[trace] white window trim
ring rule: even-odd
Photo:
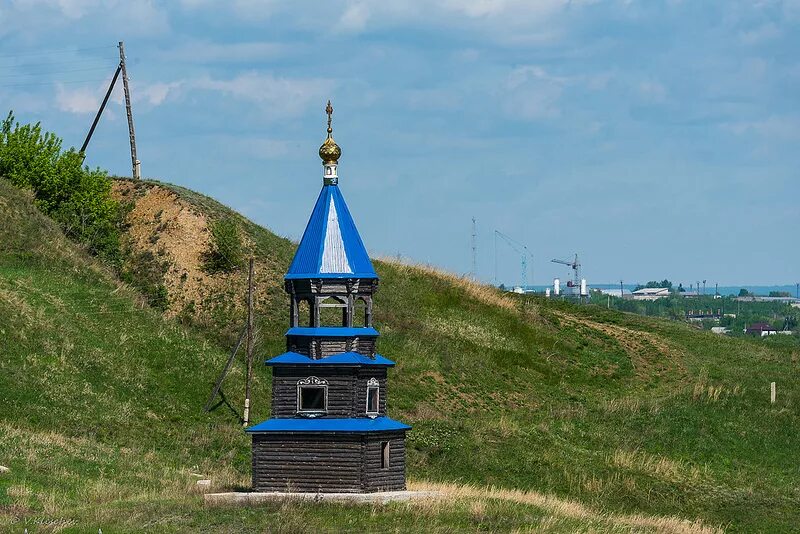
[[[367,383],[366,405],[365,410],[368,416],[372,418],[377,417],[380,413],[380,385],[377,379],[371,377]],[[375,411],[370,411],[369,400],[369,393],[370,389],[376,389],[377,393],[377,407]]]
[[[304,379],[298,380],[296,393],[297,411],[298,414],[310,417],[316,417],[327,413],[328,403],[328,381],[324,379],[320,379],[315,376],[311,376]],[[324,405],[322,410],[303,410],[301,403],[301,390],[306,387],[322,388],[324,393]]]

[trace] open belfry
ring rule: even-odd
[[[285,277],[285,289],[289,296],[290,324],[286,336],[287,352],[265,361],[272,369],[272,417],[247,429],[252,437],[252,484],[255,491],[276,492],[373,492],[405,489],[405,434],[411,427],[387,417],[387,370],[395,364],[376,353],[377,332],[373,326],[373,298],[378,288],[378,279],[338,185],[337,168],[341,150],[334,140],[331,125],[332,108],[329,101],[326,109],[328,120],[327,137],[318,151],[323,163],[323,186],[293,260]]]

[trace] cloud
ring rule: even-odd
[[[97,94],[97,90],[88,88],[66,89],[62,84],[58,84],[56,91],[56,107],[61,111],[77,114],[84,114],[95,113],[99,106],[100,98]]]
[[[289,50],[288,46],[280,43],[266,42],[217,43],[205,41],[193,41],[167,51],[162,55],[166,59],[202,64],[211,63],[249,63],[273,59],[285,55]]]
[[[258,138],[248,138],[244,139],[236,138],[231,138],[232,143],[241,144],[241,148],[250,156],[255,158],[267,160],[280,158],[288,154],[293,146],[291,142],[280,139]]]
[[[773,115],[761,120],[726,123],[721,126],[726,130],[738,135],[754,134],[771,141],[800,139],[800,117],[794,116],[781,116]]]
[[[180,81],[176,81],[176,82],[145,84],[141,87],[137,87],[134,94],[141,95],[140,98],[152,106],[157,106],[162,104],[167,99],[170,94],[174,94],[177,90],[181,88],[184,83]]]
[[[666,101],[668,94],[668,92],[665,86],[659,82],[651,80],[647,80],[640,83],[638,89],[641,96],[646,100],[653,103],[662,103]]]
[[[339,20],[339,24],[337,25],[337,29],[347,32],[357,32],[362,31],[365,27],[370,15],[368,9],[364,3],[359,2],[349,5]]]
[[[255,72],[248,72],[229,79],[217,79],[208,77],[188,82],[191,87],[203,90],[220,92],[227,95],[257,104],[274,116],[284,117],[299,115],[307,109],[312,101],[317,102],[321,101],[328,95],[336,84],[333,80],[318,78],[285,78],[277,77],[271,74],[263,74]]]
[[[95,35],[112,33],[118,36],[121,30],[127,35],[150,35],[164,33],[170,28],[166,11],[151,0],[12,0],[9,18],[14,20],[17,34],[23,34],[33,27],[37,27],[41,31],[48,28],[62,28],[86,19],[98,22],[90,27]]]
[[[449,28],[479,32],[491,40],[521,42],[540,42],[552,40],[560,34],[560,29],[555,20],[571,7],[569,0],[538,0],[534,2],[526,0],[408,0],[404,2],[384,2],[356,0],[346,0],[339,8],[341,15],[332,27],[334,32],[355,33],[378,30],[386,27]]]
[[[280,0],[232,0],[222,3],[217,0],[180,0],[179,4],[185,9],[196,11],[210,9],[218,16],[225,14],[226,9],[239,19],[244,21],[259,22],[267,19],[273,16],[280,4]]]
[[[419,110],[454,110],[459,108],[462,104],[460,96],[454,90],[440,89],[416,89],[406,91],[404,96],[407,104],[410,109]]]
[[[748,45],[754,45],[767,40],[773,39],[781,35],[781,30],[775,23],[767,23],[750,30],[739,32],[739,38],[742,43]]]
[[[534,120],[554,118],[560,115],[561,111],[558,104],[563,92],[563,88],[568,79],[550,75],[544,68],[536,65],[517,67],[506,78],[503,98],[505,110],[510,116]]]

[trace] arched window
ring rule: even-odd
[[[353,314],[353,327],[365,327],[370,326],[368,317],[367,312],[367,304],[363,298],[358,298],[355,303],[355,306]]]
[[[319,316],[319,326],[338,327],[346,326],[347,322],[347,304],[342,298],[332,296],[327,298],[320,303]]]
[[[298,318],[298,322],[297,326],[302,327],[307,327],[311,326],[312,319],[311,318],[311,306],[307,300],[302,300],[298,302],[297,308]]]
[[[378,380],[373,377],[367,383],[366,408],[366,412],[368,415],[373,417],[378,415],[380,410],[380,388]]]

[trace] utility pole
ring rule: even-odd
[[[250,401],[252,375],[254,340],[254,334],[253,329],[254,315],[253,311],[254,303],[253,279],[254,275],[254,259],[252,256],[249,261],[248,284],[248,295],[247,336],[246,340],[247,366],[245,393],[244,418],[243,427],[249,425]]]
[[[132,177],[135,179],[140,179],[140,163],[137,157],[135,135],[134,124],[132,114],[130,93],[124,53],[124,44],[121,40],[118,45],[120,57],[120,67],[123,80],[123,85],[129,133],[130,141],[132,165]]]
[[[476,280],[477,276],[477,240],[476,219],[474,216],[472,219],[472,237],[471,246],[472,250],[471,277]]]
[[[623,299],[624,297],[623,281],[621,278],[620,283],[620,289],[621,293],[620,294],[620,298]]]
[[[705,295],[706,293],[706,281],[704,278],[703,283],[703,290],[702,294]]]
[[[498,264],[497,251],[498,253],[497,244],[497,234],[495,230],[494,237],[494,285],[496,286],[498,285],[497,274],[498,276],[497,269]]]

